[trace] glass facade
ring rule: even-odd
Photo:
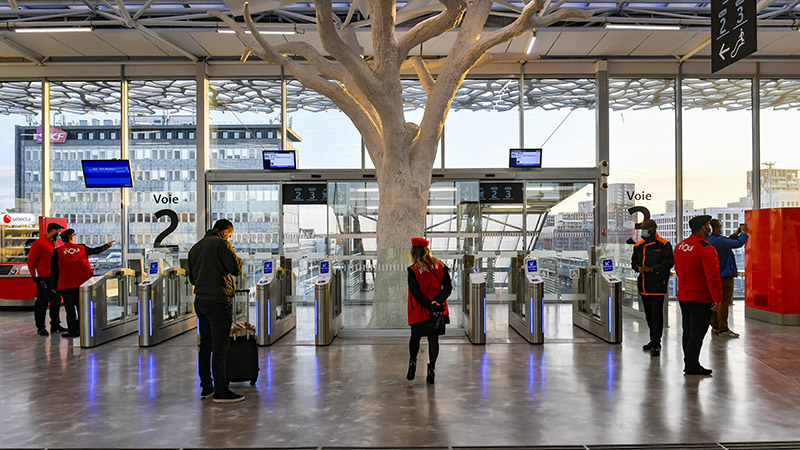
[[[120,81],[50,81],[51,158],[51,215],[62,216],[78,229],[78,240],[94,247],[110,240],[124,241],[135,254],[156,248],[184,254],[196,239],[197,229],[208,225],[197,223],[197,158],[196,81],[192,80],[131,80],[127,99]],[[798,168],[789,133],[800,108],[798,81],[791,79],[761,79],[760,86],[761,161],[752,161],[752,81],[748,79],[711,79],[687,78],[683,80],[684,237],[692,215],[707,213],[722,220],[725,234],[734,231],[752,204],[751,174],[755,163],[761,174],[761,207],[800,207]],[[675,79],[612,78],[609,83],[610,174],[605,232],[606,250],[625,262],[629,256],[629,240],[639,239],[633,225],[642,218],[627,211],[633,206],[644,206],[658,223],[661,236],[676,242],[675,141]],[[433,183],[427,225],[435,250],[451,258],[454,266],[460,264],[454,256],[470,252],[552,251],[562,255],[553,273],[560,273],[573,257],[577,265],[595,238],[594,188],[588,182],[526,186],[527,208],[517,205],[472,204],[460,197],[475,187],[465,181]],[[341,202],[333,197],[328,211],[306,212],[297,207],[280,207],[278,185],[222,185],[210,187],[211,221],[225,216],[237,224],[234,245],[247,257],[303,250],[304,246],[347,257],[354,298],[365,296],[374,280],[369,268],[375,248],[374,229],[378,198],[373,183],[336,183],[331,188],[344,196]],[[523,146],[520,137],[519,82],[516,77],[466,79],[453,102],[435,165],[450,168],[505,168],[508,148]],[[596,82],[593,77],[526,79],[523,85],[524,147],[543,147],[545,167],[575,168],[596,166]],[[261,169],[262,150],[281,148],[280,79],[210,80],[210,168],[216,170]],[[4,171],[3,212],[41,214],[41,82],[1,82],[0,110],[5,154],[14,160],[13,174]],[[369,156],[362,161],[361,140],[353,124],[331,103],[292,80],[288,82],[289,147],[298,149],[300,168],[370,168]],[[121,236],[120,189],[86,189],[79,161],[118,158],[122,155],[122,120],[126,120],[130,131],[128,150],[135,187],[127,191],[129,236]],[[417,81],[404,79],[404,98],[408,120],[420,119],[426,98]],[[547,187],[566,194],[546,212],[532,213],[530,202]],[[25,247],[9,237],[2,242],[2,258],[24,258]],[[492,293],[508,294],[508,275],[494,275]],[[120,264],[119,249],[103,256],[103,268]],[[174,211],[178,229],[155,242],[172,220],[165,210]],[[550,294],[566,294],[567,284],[555,277]],[[492,266],[509,267],[506,254],[485,260]],[[725,130],[722,138],[710,139],[709,126]],[[128,117],[120,118],[122,101],[129,101]],[[328,216],[306,223],[303,217]],[[617,264],[623,276],[626,264]]]

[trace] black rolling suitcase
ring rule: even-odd
[[[226,368],[226,377],[229,382],[248,382],[252,385],[256,384],[259,372],[257,340],[255,334],[255,329],[249,323],[249,290],[238,291],[234,302],[244,301],[245,321],[236,321],[236,304],[232,307],[234,317],[231,333]]]

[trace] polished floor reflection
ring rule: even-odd
[[[309,308],[299,308],[300,327],[271,348],[260,349],[261,375],[255,387],[245,384],[234,387],[248,397],[244,404],[218,405],[200,400],[196,372],[196,337],[192,332],[150,349],[139,349],[134,335],[88,351],[70,347],[59,337],[35,337],[31,311],[0,311],[0,378],[2,386],[0,425],[3,447],[171,447],[364,446],[449,446],[754,441],[800,439],[800,327],[781,327],[744,319],[741,303],[735,304],[732,327],[743,334],[739,340],[708,336],[700,362],[714,370],[714,377],[685,377],[682,370],[677,308],[672,305],[661,358],[653,358],[640,350],[648,334],[643,320],[625,317],[623,345],[608,345],[571,326],[569,305],[546,305],[546,331],[548,339],[544,346],[530,346],[505,325],[505,304],[490,307],[489,345],[472,347],[464,338],[444,338],[434,387],[425,384],[423,375],[413,382],[404,380],[408,347],[404,339],[338,339],[327,349],[307,345]]]

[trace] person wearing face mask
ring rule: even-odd
[[[34,317],[38,335],[43,336],[49,335],[45,327],[45,316],[49,306],[50,323],[51,333],[64,332],[68,330],[62,327],[60,321],[60,313],[61,297],[53,292],[55,288],[49,284],[52,256],[55,249],[54,243],[59,233],[64,227],[56,223],[49,223],[45,236],[36,240],[31,246],[27,259],[27,263],[31,276],[36,284],[37,291],[34,306]]]
[[[195,300],[194,305],[198,321],[200,340],[198,355],[198,369],[201,386],[201,399],[213,398],[213,403],[232,403],[245,400],[244,396],[230,391],[225,371],[226,367],[232,318],[232,301],[236,292],[235,277],[243,272],[243,260],[239,258],[229,241],[234,229],[232,222],[221,218],[190,250],[188,256],[188,279],[194,287]]]
[[[631,262],[633,270],[639,273],[637,281],[638,290],[641,297],[650,334],[650,341],[643,346],[643,350],[650,352],[651,356],[659,356],[661,349],[661,339],[663,331],[663,309],[664,299],[667,292],[670,270],[673,266],[673,251],[670,242],[658,235],[656,231],[657,225],[654,220],[648,219],[642,222],[642,239],[636,243],[633,252]]]
[[[692,234],[677,245],[674,254],[675,268],[678,280],[678,290],[677,295],[682,313],[682,342],[684,357],[684,374],[689,375],[711,375],[713,371],[700,365],[699,358],[704,338],[709,326],[711,314],[718,309],[722,301],[722,289],[717,252],[707,239],[711,232],[710,224],[711,216],[702,215],[692,218],[689,223]]]

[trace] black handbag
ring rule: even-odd
[[[438,335],[444,335],[446,332],[446,324],[450,324],[450,320],[449,316],[441,313],[434,313],[436,316],[435,328]],[[440,284],[440,289],[443,285],[442,281],[437,277],[433,271],[430,271]]]

